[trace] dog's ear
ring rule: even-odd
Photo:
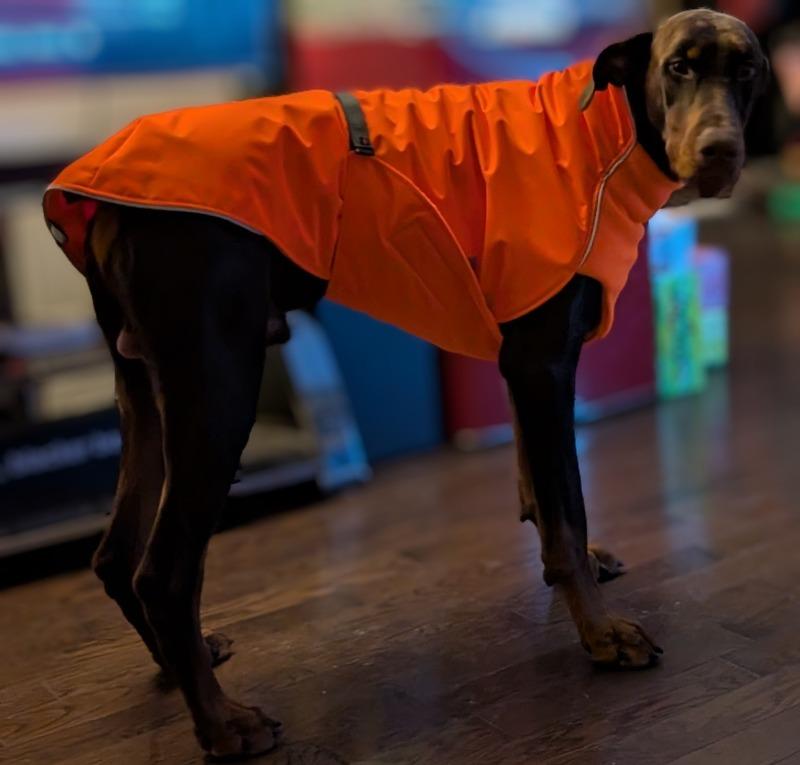
[[[653,34],[649,32],[639,34],[622,42],[613,44],[604,49],[598,56],[594,64],[592,82],[587,88],[581,99],[580,107],[583,111],[590,104],[595,91],[604,91],[609,85],[622,86],[628,83],[632,77],[646,71],[650,60],[650,54],[653,38]]]
[[[749,99],[744,108],[743,113],[743,119],[746,124],[748,122],[755,106],[768,90],[772,78],[770,61],[763,51],[755,36],[753,36],[754,47],[757,54],[757,60],[758,73],[752,86],[749,91]]]
[[[646,71],[650,60],[650,53],[653,40],[653,34],[648,32],[637,35],[625,41],[611,45],[603,50],[596,59],[593,69],[593,78],[595,90],[605,90],[609,84],[617,86],[624,86],[634,74]]]
[[[758,95],[761,95],[766,92],[770,84],[772,77],[772,72],[769,58],[761,51],[760,72],[758,86]]]

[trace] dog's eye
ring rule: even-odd
[[[756,67],[752,64],[742,64],[737,68],[736,79],[740,81],[747,81],[752,80],[756,77],[757,71]]]
[[[688,78],[692,76],[692,71],[686,61],[682,59],[676,59],[669,62],[668,67],[670,73],[679,78]]]

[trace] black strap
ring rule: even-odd
[[[357,154],[369,156],[373,156],[375,152],[371,142],[365,117],[360,103],[356,97],[347,92],[339,92],[334,95],[342,106],[349,129],[350,149]]]

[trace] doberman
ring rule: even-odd
[[[231,654],[227,638],[201,634],[199,607],[205,555],[254,419],[266,345],[287,339],[285,312],[312,305],[326,293],[326,281],[301,269],[263,236],[213,216],[100,203],[86,243],[86,274],[98,318],[115,363],[117,396],[124,441],[113,519],[94,559],[95,571],[161,666],[177,680],[188,704],[201,747],[213,756],[244,756],[266,751],[276,745],[281,725],[255,708],[242,706],[225,696],[211,668]],[[515,413],[523,515],[539,528],[545,581],[564,592],[584,647],[594,661],[626,668],[650,667],[662,652],[639,624],[608,612],[597,582],[620,573],[622,567],[613,554],[589,545],[574,433],[575,373],[583,341],[601,319],[603,289],[592,276],[577,275],[533,311],[500,325],[499,367],[508,385]],[[704,197],[729,195],[744,163],[743,128],[768,75],[768,64],[752,31],[733,17],[704,10],[681,13],[666,20],[653,34],[642,34],[604,49],[593,64],[593,91],[586,93],[584,106],[610,86],[625,87],[639,144],[663,174]]]

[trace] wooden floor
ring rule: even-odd
[[[603,587],[615,606],[640,618],[667,650],[660,668],[633,674],[595,672],[581,650],[562,603],[542,583],[535,530],[516,521],[513,461],[509,448],[468,456],[440,453],[381,469],[372,484],[307,508],[253,522],[216,536],[209,553],[204,623],[235,638],[237,653],[218,673],[228,690],[285,721],[285,748],[258,763],[604,764],[759,765],[800,763],[800,459],[800,234],[773,235],[760,223],[713,226],[710,233],[729,239],[735,247],[734,360],[728,375],[717,375],[705,395],[585,428],[579,438],[593,538],[609,546],[628,564],[629,574]],[[201,763],[180,696],[160,690],[145,651],[89,572],[77,571],[0,590],[0,638],[5,660],[0,671],[0,761],[19,765],[165,764]]]

